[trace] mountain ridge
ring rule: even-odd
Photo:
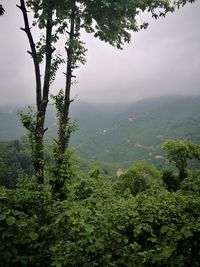
[[[126,167],[136,161],[143,160],[160,165],[164,162],[164,158],[160,148],[162,143],[169,138],[180,138],[190,140],[196,143],[200,143],[200,96],[167,96],[141,100],[133,103],[104,105],[78,102],[71,106],[71,115],[72,119],[78,118],[79,126],[80,130],[74,133],[71,138],[70,145],[78,148],[78,154],[84,159],[96,162],[102,162],[106,164],[114,164],[117,166]],[[0,109],[0,140],[17,139],[24,135],[25,131],[22,126],[16,113],[9,109]],[[56,121],[55,110],[51,105],[48,109],[46,124],[49,128],[47,136],[50,139],[56,135]]]

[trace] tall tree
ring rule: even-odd
[[[20,0],[20,4],[18,6],[22,12],[24,21],[24,28],[20,28],[26,33],[30,46],[30,51],[27,52],[31,55],[33,60],[35,72],[36,92],[36,99],[37,111],[35,115],[33,115],[29,112],[25,114],[21,114],[21,118],[24,125],[27,129],[31,135],[32,141],[32,148],[33,160],[35,171],[36,176],[39,184],[43,184],[44,170],[43,141],[44,134],[47,129],[44,128],[45,118],[47,106],[49,99],[49,91],[51,82],[55,79],[55,72],[62,61],[58,55],[54,57],[53,54],[56,49],[52,46],[56,41],[56,33],[53,33],[53,28],[55,27],[56,23],[54,18],[55,14],[55,1],[45,1],[31,0],[27,1],[23,0]],[[40,30],[45,30],[45,33],[41,36],[39,41],[36,43],[33,37],[31,30],[32,25],[37,25]],[[30,25],[28,14],[27,7],[33,11],[34,16],[34,20],[31,26]],[[41,65],[44,58],[44,76],[41,75]]]
[[[71,130],[69,114],[69,109],[71,101],[70,95],[72,80],[75,77],[73,72],[80,64],[85,62],[85,50],[84,45],[80,38],[80,31],[82,29],[115,47],[122,49],[124,42],[130,42],[131,38],[131,32],[136,32],[143,28],[147,28],[148,22],[139,23],[136,16],[145,11],[149,12],[154,17],[165,16],[166,13],[173,12],[176,6],[184,5],[187,2],[192,2],[195,0],[180,0],[176,1],[164,0],[156,0],[154,1],[146,0],[58,0],[20,0],[20,5],[18,6],[21,10],[23,15],[25,25],[23,29],[27,36],[30,46],[29,54],[32,56],[35,72],[37,113],[32,117],[30,112],[22,115],[22,122],[32,136],[33,159],[36,175],[39,183],[43,183],[44,160],[43,159],[43,137],[46,130],[44,127],[47,105],[49,100],[49,91],[51,83],[54,80],[56,71],[63,60],[59,55],[55,55],[55,49],[54,47],[60,35],[67,33],[68,37],[65,44],[66,52],[66,77],[65,90],[61,98],[56,98],[59,103],[59,127],[57,145],[57,150],[59,157],[58,166],[62,164],[62,157],[67,149]],[[27,8],[31,9],[34,15],[34,20],[32,25],[45,32],[37,43],[32,34],[28,15]],[[41,76],[41,64],[44,58],[45,65],[44,76]]]
[[[56,103],[59,117],[57,148],[56,159],[57,157],[57,169],[58,179],[55,180],[54,188],[56,193],[62,185],[63,181],[60,177],[59,173],[64,157],[63,157],[68,147],[70,135],[73,129],[70,122],[69,112],[71,100],[70,95],[72,80],[74,77],[74,71],[79,65],[79,63],[85,63],[85,52],[84,45],[81,41],[80,30],[83,29],[87,32],[92,34],[102,40],[119,49],[122,49],[124,43],[131,41],[131,32],[135,32],[148,27],[148,22],[139,22],[136,17],[143,12],[150,12],[153,18],[164,17],[169,12],[173,12],[175,8],[184,5],[187,1],[182,0],[174,1],[165,0],[161,1],[157,0],[153,1],[146,0],[142,1],[125,0],[95,0],[72,0],[70,1],[60,1],[57,7],[58,15],[62,14],[62,19],[66,19],[66,25],[68,25],[67,33],[69,37],[66,43],[67,58],[66,79],[65,91],[60,92],[57,97],[54,98]],[[66,10],[68,10],[66,18],[65,14]]]

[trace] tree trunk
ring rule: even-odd
[[[186,177],[187,179],[188,173],[187,168],[185,167],[183,167],[179,169],[179,178],[182,182]]]
[[[47,104],[45,105],[41,106],[40,110],[37,111],[36,125],[34,135],[34,139],[35,145],[34,150],[34,165],[35,173],[37,180],[38,184],[43,184],[44,182],[44,150],[43,143],[44,135],[45,131],[44,126],[46,112]]]
[[[25,27],[22,29],[27,35],[29,42],[31,50],[27,52],[32,56],[35,71],[36,89],[36,101],[37,107],[36,122],[34,130],[31,131],[34,137],[33,143],[34,142],[32,154],[34,155],[33,159],[33,163],[38,184],[44,184],[44,161],[43,140],[44,134],[47,129],[44,129],[44,125],[45,121],[47,105],[48,103],[50,82],[51,76],[51,66],[52,56],[53,50],[51,46],[52,29],[53,25],[52,22],[52,18],[53,12],[50,6],[47,13],[46,28],[46,38],[45,43],[46,47],[45,56],[46,56],[45,67],[43,90],[41,84],[40,63],[36,49],[36,46],[34,42],[29,23],[25,2],[24,0],[20,0],[20,6],[18,6],[21,10],[23,15]]]
[[[59,152],[62,156],[63,155],[68,147],[70,134],[67,130],[67,125],[69,121],[69,110],[71,101],[70,98],[71,87],[72,77],[72,62],[73,50],[71,42],[74,38],[75,24],[75,15],[73,10],[72,9],[71,21],[70,34],[69,32],[70,37],[69,48],[68,46],[67,53],[67,64],[66,75],[65,94],[63,112],[61,119],[61,129],[59,139]]]
[[[60,174],[60,170],[62,167],[64,157],[63,157],[68,147],[70,135],[70,129],[67,129],[70,118],[69,117],[69,111],[70,105],[72,101],[70,100],[71,84],[73,75],[72,74],[72,65],[73,49],[71,41],[73,41],[75,34],[75,15],[74,10],[72,10],[71,19],[71,23],[69,35],[69,46],[70,47],[66,48],[67,54],[67,63],[66,76],[66,80],[64,98],[64,102],[61,116],[61,120],[59,121],[58,142],[57,147],[58,145],[58,153],[56,161],[56,176],[54,182],[52,186],[52,192],[54,196],[56,196],[58,192],[59,194],[61,187],[62,189],[64,182],[62,178],[61,180]]]
[[[44,157],[43,144],[44,134],[47,129],[44,129],[44,125],[45,121],[47,105],[49,100],[49,91],[51,75],[51,66],[52,56],[53,50],[51,46],[52,26],[52,10],[50,9],[48,13],[48,16],[46,26],[46,51],[45,56],[46,54],[45,69],[44,81],[43,90],[43,94],[41,102],[37,105],[37,115],[35,133],[35,160],[34,164],[36,177],[39,184],[43,184],[44,182]]]

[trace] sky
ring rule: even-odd
[[[76,83],[72,88],[72,96],[81,101],[90,102],[104,102],[108,103],[113,102],[136,101],[145,98],[153,97],[171,94],[192,95],[200,95],[200,32],[199,28],[200,22],[200,1],[198,0],[194,4],[189,4],[172,14],[169,14],[164,18],[157,20],[149,18],[149,25],[148,29],[132,34],[132,39],[131,43],[124,46],[123,50],[119,50],[108,45],[90,35],[83,33],[83,39],[89,52],[86,53],[87,63],[76,71]],[[30,56],[26,51],[30,48],[25,33],[19,29],[24,26],[20,10],[15,6],[20,1],[4,0],[0,2],[4,7],[6,11],[5,15],[0,18],[0,34],[1,38],[0,47],[0,105],[21,105],[34,104],[35,100],[35,85],[33,65]],[[51,89],[51,93],[55,94],[62,88],[64,88],[64,82],[63,67],[58,72],[56,79]]]

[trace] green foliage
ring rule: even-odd
[[[67,187],[73,180],[76,175],[77,171],[77,163],[76,165],[77,160],[74,154],[76,152],[72,149],[68,149],[64,154],[60,155],[54,150],[53,160],[54,158],[54,160],[48,169],[48,180],[52,188],[52,194],[55,198],[59,198],[64,199],[67,197],[68,193]]]
[[[132,170],[130,170],[125,174],[124,174],[122,178],[122,182],[120,186],[123,191],[127,190],[128,188],[130,191],[130,192],[133,196],[137,195],[137,193],[144,191],[148,188],[149,188],[147,177],[144,175],[139,175],[136,171]]]
[[[135,162],[144,160],[161,168],[165,164],[164,155],[161,149],[161,144],[167,139],[179,139],[189,140],[193,143],[200,144],[199,134],[200,124],[199,111],[200,99],[196,97],[180,97],[174,98],[162,98],[143,101],[134,104],[118,105],[96,105],[95,108],[92,104],[74,103],[70,112],[71,122],[77,117],[80,130],[73,133],[70,140],[70,146],[74,146],[78,147],[78,153],[82,159],[92,161],[96,164],[103,166],[110,172],[114,174],[119,167],[126,169],[130,167]],[[16,139],[25,134],[21,125],[18,121],[15,111],[11,113],[9,109],[0,110],[0,135],[2,140]],[[46,125],[48,125],[48,130],[45,134],[49,139],[53,139],[56,135],[55,116],[55,110],[51,105],[47,112]],[[200,161],[196,160],[192,160],[187,167],[192,169],[200,167]],[[136,120],[129,123],[128,118],[135,114]],[[135,144],[143,144],[147,148],[139,147]],[[155,159],[155,155],[160,155],[161,159]],[[101,133],[104,129],[108,130],[106,134]]]
[[[33,133],[35,131],[36,119],[36,114],[33,110],[31,106],[28,106],[26,111],[19,111],[18,114],[23,125],[30,133]]]
[[[4,187],[0,187],[0,208],[1,212],[0,221],[0,261],[2,266],[43,266],[49,263],[45,261],[48,257],[48,251],[46,246],[48,242],[47,229],[47,209],[50,204],[49,192],[45,190],[39,193],[37,190],[37,184],[28,177],[23,179],[18,187],[14,190],[5,189]]]
[[[171,162],[175,164],[179,171],[179,178],[181,179],[185,179],[183,178],[187,177],[187,161],[192,158],[193,155],[190,142],[186,141],[178,140],[169,140],[165,141],[162,147],[165,152],[166,152],[168,160]]]
[[[152,16],[161,16],[161,14],[165,14],[170,11],[174,10],[173,4],[172,6],[169,1],[156,1],[152,2],[146,1],[139,1],[135,2],[130,0],[125,2],[123,1],[115,1],[111,0],[101,1],[93,1],[87,0],[82,2],[83,10],[82,14],[83,22],[83,27],[89,32],[93,32],[95,37],[97,37],[101,40],[107,42],[113,46],[115,46],[118,48],[122,48],[124,42],[129,42],[131,38],[131,31],[137,32],[141,28],[146,28],[148,24],[145,22],[139,24],[135,17],[143,11],[151,12]]]
[[[90,171],[89,175],[91,178],[98,179],[100,175],[101,171],[99,168],[94,168],[94,169]]]
[[[166,186],[169,191],[176,191],[179,187],[180,181],[179,177],[175,174],[173,170],[169,169],[168,170],[167,168],[162,170],[162,179]]]
[[[71,48],[72,50],[72,54],[71,65],[72,71],[80,67],[80,65],[84,65],[86,62],[85,54],[87,50],[84,46],[86,44],[80,40],[80,39],[76,37],[75,39],[69,40],[66,42],[66,46]],[[79,38],[79,35],[78,36]]]
[[[102,104],[98,106],[75,104],[78,106],[73,108],[71,114],[79,118],[79,124],[80,130],[71,136],[71,146],[79,146],[79,154],[82,159],[92,160],[106,166],[116,172],[119,167],[125,169],[129,168],[132,164],[138,161],[146,161],[159,167],[166,165],[164,154],[161,148],[162,143],[167,139],[178,139],[189,140],[193,143],[200,143],[199,133],[200,127],[199,108],[200,102],[200,98],[184,97],[179,97],[175,98],[173,97],[165,98],[156,98],[149,100],[145,100],[132,104],[127,104],[124,106],[118,104],[112,105],[108,105]],[[200,162],[192,160],[188,162],[188,168],[195,168],[200,167]]]
[[[200,195],[200,174],[199,172],[195,172],[191,174],[190,174],[188,178],[181,182],[180,186],[180,190],[185,194],[189,194]]]
[[[148,164],[150,163],[144,162],[139,162],[135,164],[134,164],[131,169],[131,170],[135,170],[139,175],[146,175],[150,180],[155,179],[160,179],[160,173],[157,168],[153,165]]]
[[[50,71],[50,83],[53,83],[56,77],[56,74],[60,66],[60,65],[65,63],[65,61],[61,54],[58,51],[52,59],[52,63]]]
[[[200,145],[199,144],[197,145],[198,144],[193,144],[191,148],[193,157],[197,159],[198,160],[200,160]]]
[[[62,213],[60,207],[57,219],[58,229],[65,223],[63,230],[62,241],[52,248],[55,253],[54,264],[60,263],[63,266],[94,266],[98,265],[103,266],[184,266],[189,265],[198,266],[199,253],[197,255],[199,235],[199,224],[187,209],[193,203],[192,210],[198,207],[198,213],[199,215],[198,197],[194,201],[180,195],[173,195],[161,189],[161,192],[157,191],[154,195],[149,195],[143,193],[136,198],[131,197],[125,199],[121,198],[117,199],[104,198],[98,199],[90,198],[80,205],[76,201],[67,213],[65,207]]]
[[[70,119],[66,113],[65,115],[65,95],[63,90],[60,90],[57,96],[51,96],[54,102],[55,102],[57,119],[58,137],[57,139],[54,139],[53,150],[53,158],[55,162],[55,166],[52,168],[53,176],[51,179],[52,189],[53,194],[58,194],[64,188],[62,188],[65,182],[65,181],[70,182],[70,181],[73,176],[73,172],[71,166],[72,166],[71,161],[72,155],[74,151],[72,150],[67,149],[68,147],[69,140],[72,132],[74,132],[77,128],[77,122],[75,121],[71,123]],[[63,119],[66,114],[67,119],[65,124]]]
[[[51,96],[51,97],[54,102],[56,108],[57,126],[57,134],[58,138],[60,137],[63,132],[64,132],[64,142],[67,143],[69,142],[69,139],[71,135],[71,133],[76,132],[74,131],[78,130],[78,124],[76,120],[75,120],[72,122],[71,122],[69,117],[66,128],[64,130],[62,121],[63,115],[65,102],[65,98],[64,91],[63,92],[62,88],[56,96],[52,95]],[[59,155],[59,140],[54,139],[55,144],[54,145],[54,158],[56,158],[60,156],[62,157],[62,155]]]
[[[66,193],[59,199],[53,200],[50,187],[45,185],[41,191],[37,190],[38,186],[34,178],[25,177],[20,180],[16,189],[7,189],[0,186],[0,261],[3,266],[91,266],[139,266],[143,267],[152,266],[164,266],[168,267],[175,266],[199,266],[200,216],[199,174],[195,173],[182,181],[179,191],[173,192],[168,192],[162,184],[160,172],[154,167],[145,163],[140,163],[135,165],[121,178],[122,182],[126,181],[133,194],[122,194],[116,186],[118,182],[102,175],[99,169],[92,170],[88,176],[83,177],[75,172],[70,183],[65,183],[64,189]]]
[[[28,135],[29,141],[31,145],[32,160],[34,160],[36,156],[37,152],[36,151],[35,132],[36,128],[36,116],[37,118],[36,112],[34,112],[32,107],[30,106],[28,106],[26,111],[19,111],[18,114],[23,125],[27,130],[28,131]]]
[[[7,187],[11,188],[15,187],[16,183],[18,177],[25,174],[33,174],[33,170],[32,165],[30,154],[28,153],[29,147],[25,141],[13,140],[15,141],[7,142],[0,142],[0,185],[4,185]]]
[[[23,111],[18,112],[18,114],[23,125],[23,126],[27,129],[28,133],[29,142],[31,146],[31,155],[33,164],[35,169],[35,173],[39,180],[39,177],[43,177],[44,156],[43,155],[43,137],[45,130],[38,126],[43,119],[44,115],[40,111],[36,112],[31,108],[33,107],[28,106],[27,110],[23,112]],[[38,166],[42,166],[42,168],[38,168]]]
[[[146,163],[138,163],[132,166],[126,173],[119,178],[119,183],[118,188],[119,186],[120,190],[124,191],[128,190],[134,196],[135,196],[140,192],[146,191],[148,189],[152,187],[157,186],[162,187],[162,182],[160,178],[160,172],[153,166]]]

